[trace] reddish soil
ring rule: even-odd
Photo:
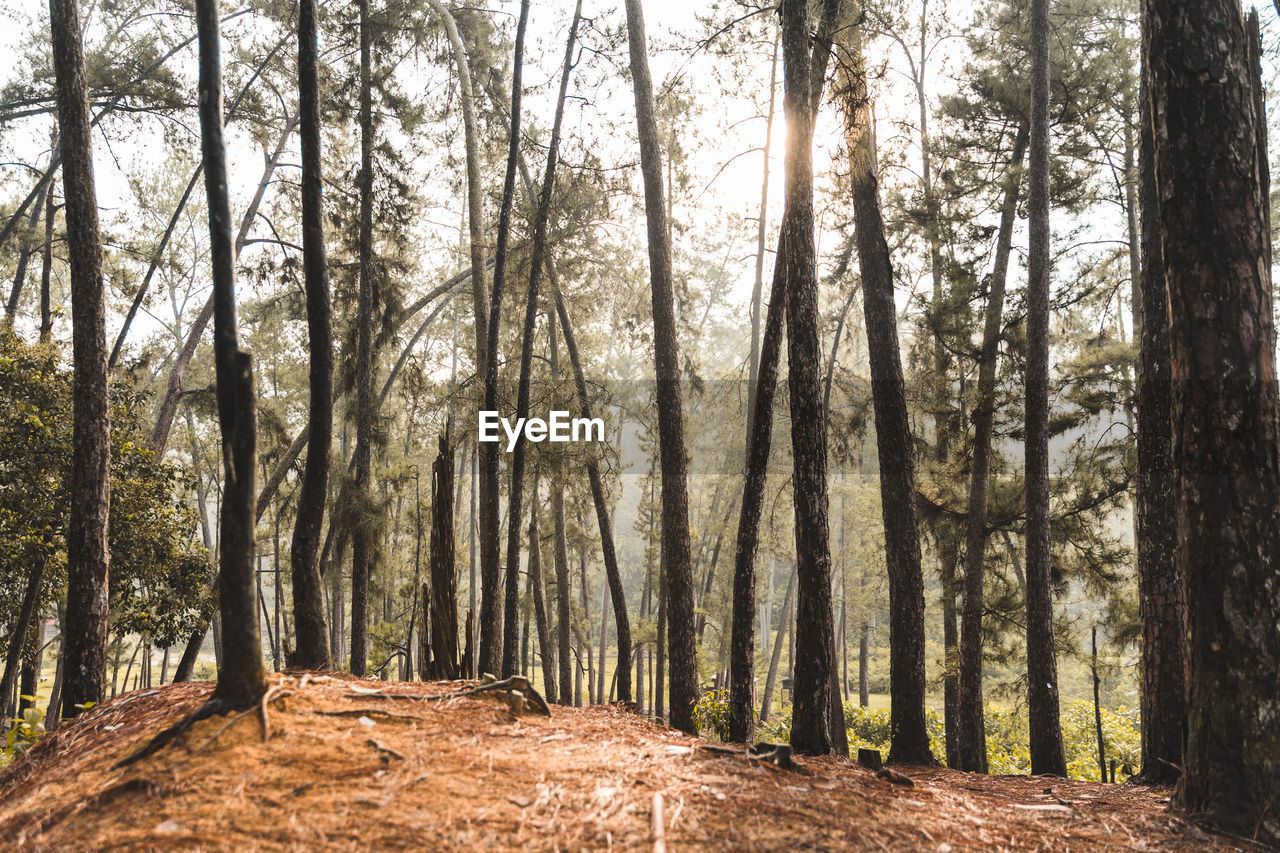
[[[616,708],[552,708],[552,718],[514,711],[487,695],[431,701],[374,695],[370,690],[427,697],[455,692],[466,685],[382,683],[341,676],[273,675],[265,730],[259,712],[202,720],[179,742],[122,770],[114,766],[207,699],[211,684],[185,684],[128,694],[97,707],[28,752],[0,777],[0,849],[225,850],[522,850],[653,849],[657,833],[671,850],[873,850],[1218,851],[1259,849],[1247,842],[1206,834],[1167,809],[1168,791],[1028,777],[986,777],[930,768],[900,768],[915,784],[893,784],[844,759],[802,759],[806,776],[712,746]],[[654,821],[657,797],[663,802],[661,827]]]

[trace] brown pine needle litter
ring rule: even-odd
[[[551,708],[551,717],[521,712],[485,693],[423,701],[468,689],[465,683],[385,683],[337,674],[272,675],[270,697],[253,713],[202,720],[178,742],[122,770],[113,766],[209,698],[212,684],[183,684],[123,695],[84,714],[18,760],[0,776],[0,849],[49,850],[596,850],[867,850],[1222,851],[1259,849],[1245,841],[1206,834],[1167,809],[1168,791],[1031,777],[986,777],[937,769],[898,767],[915,785],[893,784],[845,759],[800,757],[806,776],[749,757],[739,748],[718,749],[615,707]]]

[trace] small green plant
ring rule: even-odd
[[[44,712],[34,705],[35,697],[25,696],[20,697],[32,703],[31,707],[26,708],[21,715],[13,720],[14,725],[6,734],[2,752],[6,764],[39,742],[45,736]]]
[[[696,726],[704,736],[723,742],[729,740],[729,725],[727,692],[723,690],[713,690],[703,694],[694,708],[693,717]]]

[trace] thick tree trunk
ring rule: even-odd
[[[530,0],[521,0],[514,50],[507,159],[503,190],[499,211],[494,274],[484,364],[484,410],[497,411],[498,361],[498,346],[510,227],[519,149],[524,44]],[[480,485],[481,518],[479,527],[482,532],[480,547],[481,583],[479,667],[484,672],[497,673],[502,669],[504,651],[502,610],[499,601],[500,568],[499,451],[497,443],[486,442],[481,446],[482,478]]]
[[[697,732],[692,716],[698,693],[686,469],[679,349],[676,330],[670,238],[664,201],[661,155],[643,17],[640,0],[625,0],[627,26],[646,209],[652,300],[658,425],[662,478],[662,537],[668,593],[669,648],[671,660],[670,690],[671,722],[674,727],[691,734]]]
[[[1172,455],[1172,397],[1167,295],[1164,272],[1148,81],[1145,71],[1140,86],[1140,195],[1141,219],[1141,315],[1138,372],[1136,515],[1136,535],[1139,605],[1142,627],[1141,749],[1143,766],[1135,780],[1147,784],[1173,785],[1179,777],[1186,726],[1186,601],[1182,575],[1176,561],[1177,537],[1176,497]]]
[[[799,655],[794,678],[791,744],[797,751],[813,754],[848,751],[836,734],[843,734],[843,725],[834,725],[832,686],[836,666],[831,596],[826,467],[826,426],[822,403],[814,230],[812,156],[813,120],[817,99],[812,89],[808,4],[799,0],[785,0],[781,6],[784,65],[784,107],[787,118],[786,199],[782,226],[786,248],[786,318],[787,324],[796,552],[798,578],[795,638]]]
[[[333,415],[333,370],[331,305],[327,277],[323,219],[324,212],[317,59],[317,0],[300,0],[298,64],[303,174],[302,181],[303,258],[307,308],[310,401],[309,406],[307,457],[300,492],[290,554],[294,618],[297,648],[289,665],[309,669],[324,669],[332,666],[318,558],[328,492]]]
[[[1238,0],[1214,0],[1188,5],[1145,0],[1145,66],[1149,77],[1165,283],[1169,298],[1174,477],[1178,519],[1177,558],[1187,594],[1187,733],[1182,774],[1174,805],[1208,823],[1267,844],[1280,845],[1280,637],[1280,529],[1280,408],[1277,398],[1265,174],[1260,128],[1266,120],[1257,103],[1256,35],[1246,29]]]
[[[891,262],[878,195],[878,181],[870,102],[859,28],[850,28],[844,38],[848,61],[840,66],[853,198],[875,416],[887,568],[890,597],[890,678],[892,739],[888,759],[895,763],[934,764],[925,723],[925,644],[923,579],[914,501],[915,488],[912,444],[896,325],[896,312]]]
[[[974,433],[966,531],[964,593],[960,643],[960,664],[957,703],[956,769],[986,773],[988,766],[985,732],[982,674],[983,662],[982,618],[984,607],[986,520],[991,450],[993,442],[998,348],[1002,336],[1004,300],[1022,164],[1029,136],[1029,128],[1024,123],[1017,132],[1006,178],[994,263],[985,313],[976,402],[974,409]]]
[[[785,224],[779,235],[774,273],[758,365],[752,364],[746,456],[747,467],[735,546],[732,615],[731,619],[729,723],[731,740],[742,742],[750,740],[754,725],[753,697],[755,682],[753,647],[756,570],[755,561],[761,512],[771,444],[772,421],[786,306],[787,234]],[[820,99],[830,52],[831,39],[840,5],[839,0],[824,0],[818,35],[812,47],[810,92],[814,105]],[[753,302],[753,348],[758,329],[759,306]],[[810,133],[817,109],[811,112]]]
[[[223,630],[223,656],[214,697],[233,707],[246,707],[256,702],[267,689],[254,596],[254,572],[256,443],[255,400],[250,356],[238,348],[235,293],[235,248],[232,240],[226,157],[222,128],[222,92],[218,0],[197,0],[196,13],[200,51],[200,113],[214,290],[212,298],[218,408],[224,466],[224,489],[220,512],[220,611]]]
[[[1049,55],[1050,23],[1049,0],[1031,0],[1031,76],[1032,80],[1029,165],[1029,246],[1026,335],[1027,339],[1025,438],[1027,667],[1028,671],[1028,709],[1031,768],[1033,774],[1067,775],[1060,721],[1056,652],[1054,636],[1050,528],[1049,463],[1049,308],[1050,273],[1049,180],[1050,158],[1049,119]]]
[[[66,225],[71,275],[74,384],[73,399],[73,448],[70,519],[67,535],[67,568],[68,582],[66,667],[62,693],[62,716],[74,717],[84,703],[102,701],[108,621],[108,529],[110,444],[102,257],[93,171],[87,89],[78,6],[74,0],[50,0],[50,17],[63,168]]]

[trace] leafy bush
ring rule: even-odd
[[[703,693],[693,711],[693,718],[699,732],[713,740],[725,741],[729,740],[728,695],[726,690],[714,690]]]
[[[4,744],[0,751],[5,765],[39,742],[45,736],[45,728],[43,722],[44,712],[33,706],[24,710],[21,716],[13,720],[14,726],[6,733]],[[22,698],[34,703],[35,697],[23,696]]]

